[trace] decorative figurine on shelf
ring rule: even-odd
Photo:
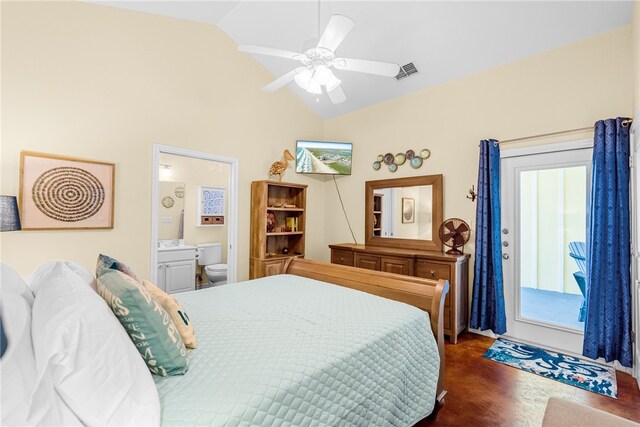
[[[272,212],[268,212],[267,215],[266,223],[267,233],[273,232],[275,228],[275,225],[276,221],[275,216]]]
[[[294,160],[293,155],[286,148],[283,153],[283,160],[274,162],[271,166],[269,170],[269,175],[270,179],[275,176],[277,176],[279,182],[282,180],[282,176],[287,168],[288,166],[288,162]]]

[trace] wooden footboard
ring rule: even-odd
[[[429,312],[432,330],[437,341],[440,358],[439,376],[436,397],[440,402],[446,393],[444,389],[445,358],[443,328],[443,318],[445,297],[449,289],[449,281],[441,280],[431,280],[415,277],[375,271],[352,267],[298,258],[292,258],[284,265],[282,273],[291,274],[331,283],[365,292],[409,304]]]

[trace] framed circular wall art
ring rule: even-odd
[[[114,188],[115,164],[46,154],[22,151],[21,156],[19,199],[20,197],[22,229],[29,230],[64,229],[113,229]]]

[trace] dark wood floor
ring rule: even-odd
[[[446,388],[448,392],[442,405],[427,419],[419,423],[419,427],[432,426],[540,426],[548,398],[552,396],[558,396],[640,422],[640,391],[635,380],[631,375],[618,372],[618,400],[609,398],[495,362],[481,357],[495,340],[477,334],[465,333],[460,336],[457,346],[446,343]]]

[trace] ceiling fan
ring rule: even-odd
[[[336,57],[335,51],[353,28],[355,23],[351,18],[336,14],[331,17],[316,47],[308,49],[301,53],[253,45],[239,45],[238,50],[244,52],[279,57],[299,61],[301,65],[265,86],[263,90],[270,92],[274,92],[292,81],[294,81],[307,92],[318,95],[326,92],[333,105],[346,101],[346,96],[340,85],[341,81],[334,74],[330,68],[365,73],[388,77],[395,77],[401,69],[398,64],[358,59],[342,58]]]

